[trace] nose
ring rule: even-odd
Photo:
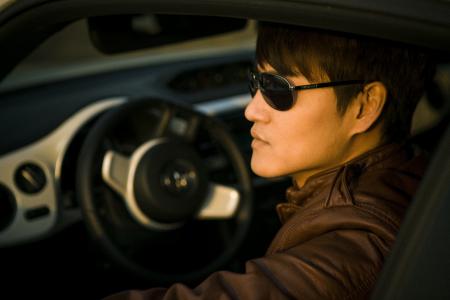
[[[245,118],[250,121],[253,122],[268,122],[270,118],[269,117],[268,106],[265,102],[261,93],[259,89],[258,89],[255,95],[252,99],[247,106],[245,110]]]

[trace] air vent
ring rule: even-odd
[[[29,194],[34,194],[40,192],[45,187],[46,183],[46,177],[44,172],[41,167],[33,163],[25,163],[18,168],[15,173],[14,177],[16,186],[24,193]]]
[[[244,85],[247,81],[247,70],[251,67],[252,63],[249,61],[240,61],[242,62],[231,63],[212,66],[201,68],[180,73],[168,83],[169,87],[176,92],[189,93],[195,93],[201,91],[224,88],[231,87],[237,85]]]

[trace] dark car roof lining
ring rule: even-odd
[[[386,0],[380,0],[373,2],[353,0],[249,0],[244,3],[238,0],[198,0],[194,1],[178,0],[131,0],[127,1],[117,0],[106,1],[102,0],[89,1],[85,0],[18,0],[2,12],[0,18],[0,25],[26,10],[33,9],[51,4],[63,5],[67,10],[87,5],[102,6],[103,12],[121,7],[122,9],[135,8],[156,10],[161,9],[165,12],[173,12],[177,11],[181,13],[218,14],[222,15],[248,17],[253,14],[266,13],[268,18],[276,20],[306,25],[301,18],[305,17],[302,9],[308,6],[317,8],[314,12],[325,11],[329,14],[337,14],[338,10],[366,14],[375,14],[379,16],[388,16],[398,19],[405,19],[439,25],[450,26],[448,15],[450,8],[449,0],[398,0],[394,1]],[[295,20],[285,20],[284,15],[291,14],[294,9]],[[340,24],[328,24],[334,27]]]
[[[364,35],[394,40],[440,50],[450,54],[450,5],[442,1],[427,1],[423,0],[407,1],[378,1],[374,4],[353,0],[341,0],[337,5],[335,1],[326,0],[305,1],[271,0],[249,0],[245,1],[235,0],[199,0],[195,1],[177,0],[130,0],[125,2],[120,0],[62,0],[56,1],[31,0],[17,2],[4,10],[0,16],[0,38],[2,45],[0,52],[1,57],[8,57],[8,61],[3,61],[0,70],[0,78],[4,77],[16,64],[45,39],[68,23],[89,16],[143,13],[160,13],[205,15],[244,18],[287,23]]]
[[[443,2],[427,2],[425,7],[423,0],[407,1],[401,5],[384,0],[376,2],[376,6],[356,1],[343,0],[339,3],[327,1],[248,0],[244,3],[237,0],[230,0],[225,2],[221,0],[188,1],[184,0],[130,0],[126,2],[119,0],[104,1],[100,0],[74,0],[44,1],[22,1],[6,10],[0,17],[1,32],[7,24],[13,22],[16,28],[24,27],[28,30],[32,24],[41,27],[89,16],[115,14],[140,13],[169,13],[211,15],[230,17],[246,18],[287,23],[333,30],[390,39],[446,50],[450,50],[449,32],[450,26],[450,5]],[[417,15],[417,9],[422,13]],[[420,11],[422,5],[425,10]],[[416,6],[416,10],[410,9]]]

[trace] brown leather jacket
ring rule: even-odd
[[[386,145],[366,153],[341,166],[320,173],[308,179],[304,186],[300,189],[294,186],[287,190],[287,203],[278,204],[277,210],[283,225],[272,242],[265,256],[247,262],[245,274],[238,274],[224,271],[214,273],[196,288],[191,289],[181,284],[176,284],[167,289],[152,289],[144,291],[128,291],[110,296],[107,300],[126,299],[364,299],[369,298],[384,261],[392,247],[402,219],[423,174],[426,166],[424,156],[416,156],[409,147],[398,145]]]

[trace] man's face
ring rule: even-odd
[[[251,160],[251,168],[258,175],[264,177],[272,177],[292,175],[301,186],[307,177],[322,170],[341,164],[348,159],[351,137],[349,133],[351,125],[346,113],[342,116],[338,113],[336,105],[336,96],[332,88],[318,88],[320,89],[304,90],[296,93],[296,100],[294,106],[287,111],[278,111],[270,107],[264,100],[259,89],[245,111],[245,117],[254,124],[251,131],[253,137],[252,146],[253,152]],[[294,85],[303,85],[312,83],[302,76],[287,77]],[[267,65],[264,69],[259,71],[277,73],[271,66]]]

